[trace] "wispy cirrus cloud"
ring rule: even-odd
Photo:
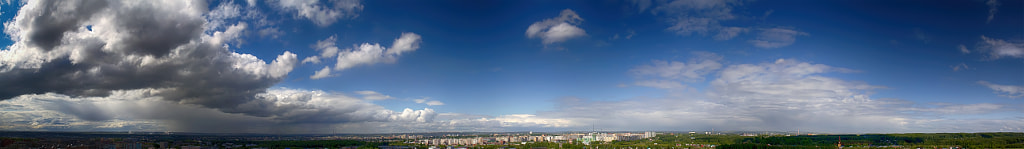
[[[647,76],[651,76],[689,82],[703,81],[706,75],[711,73],[723,67],[721,63],[723,57],[717,54],[706,52],[693,52],[694,57],[685,62],[675,61],[671,61],[653,60],[651,65],[642,65],[629,70],[635,75],[642,77]]]
[[[412,100],[416,103],[427,104],[425,105],[432,106],[437,106],[444,105],[444,103],[440,101],[435,100],[431,100],[431,98],[427,97],[423,97],[425,98],[416,99]]]
[[[335,0],[321,1],[299,0],[275,0],[267,2],[271,5],[288,13],[293,13],[295,17],[308,19],[318,26],[324,27],[332,24],[341,19],[345,19],[358,17],[364,6],[362,4],[359,0]],[[254,1],[249,4],[255,3]]]
[[[639,86],[651,87],[655,88],[664,89],[682,89],[687,87],[681,83],[677,81],[665,80],[644,80],[642,81],[638,81],[634,83],[634,85]]]
[[[957,47],[960,52],[964,54],[969,54],[971,52],[965,45],[961,44],[959,45],[957,46],[959,47]]]
[[[743,16],[736,12],[742,10],[741,6],[751,1],[733,0],[678,0],[660,1],[638,0],[632,2],[635,8],[642,12],[649,7],[652,14],[661,16],[671,25],[665,30],[670,31],[682,36],[690,36],[694,35],[698,36],[711,37],[715,40],[730,40],[752,31],[760,31],[756,37],[757,38],[747,41],[756,47],[765,48],[777,48],[787,46],[795,42],[796,37],[809,34],[791,28],[756,26],[728,25],[722,24],[737,24],[732,22],[742,22],[743,20],[738,18],[754,18],[749,16]],[[766,17],[772,12],[770,11],[760,17]]]
[[[1024,97],[1024,86],[1007,85],[990,83],[991,82],[985,81],[978,81],[977,84],[979,84],[989,88],[993,90],[993,91],[1001,96],[1012,98],[1017,98]]]
[[[967,64],[963,63],[962,63],[955,65],[949,67],[951,67],[953,71],[957,71],[966,70],[970,68]]]
[[[978,50],[989,53],[989,58],[996,59],[1004,57],[1020,58],[1024,58],[1024,41],[1016,40],[1007,41],[1007,40],[992,38],[984,36],[981,36],[982,41],[981,46]]]
[[[635,130],[639,128],[657,130],[707,130],[713,128],[722,129],[790,131],[800,129],[807,131],[842,133],[889,132],[913,131],[920,132],[977,131],[1007,131],[1024,130],[1024,127],[1015,127],[1024,122],[1017,119],[966,119],[956,118],[950,115],[971,115],[1001,112],[1007,107],[998,104],[990,103],[958,104],[946,103],[938,104],[928,103],[924,105],[904,100],[872,97],[871,91],[886,87],[826,76],[830,73],[857,72],[849,69],[788,59],[779,59],[772,62],[745,64],[723,64],[720,69],[711,70],[711,80],[703,91],[680,92],[670,87],[660,87],[672,92],[662,96],[649,96],[618,100],[590,100],[572,97],[557,100],[554,110],[538,112],[537,116],[569,119],[574,123],[588,123],[599,124],[601,128],[617,130]],[[648,82],[652,79],[662,79],[657,84],[681,84],[684,80],[673,79],[673,75],[639,78],[638,82]],[[650,67],[641,65],[636,68],[661,69],[667,72],[678,70],[671,67]],[[978,121],[972,128],[960,127],[959,122]]]
[[[741,33],[750,30],[746,27],[726,26],[721,25],[722,21],[732,20],[736,18],[732,11],[736,5],[743,3],[739,1],[697,1],[677,0],[666,3],[660,3],[651,11],[667,15],[672,26],[667,29],[683,36],[688,36],[693,34],[704,35],[714,35],[714,39],[719,40],[729,40]]]
[[[801,36],[806,36],[810,34],[790,29],[782,28],[772,28],[770,29],[763,29],[758,35],[755,39],[747,41],[756,47],[765,48],[778,48],[790,45],[796,42],[796,37]]]
[[[988,0],[985,2],[988,7],[989,7],[988,12],[989,13],[987,19],[986,18],[986,23],[987,23],[991,22],[994,18],[998,10],[998,7],[1002,4],[997,0]]]
[[[371,100],[379,100],[394,99],[391,96],[380,93],[373,91],[357,91],[354,93],[362,95],[364,99]]]

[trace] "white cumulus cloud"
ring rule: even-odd
[[[378,63],[381,62],[391,62],[393,59],[387,55],[385,55],[385,50],[386,48],[378,44],[364,43],[352,49],[348,49],[339,53],[337,57],[337,62],[333,70],[342,70],[350,68],[358,65]]]
[[[322,62],[322,59],[335,59],[336,63],[333,68],[333,71],[339,71],[361,65],[368,65],[378,63],[393,63],[401,54],[411,52],[419,49],[422,39],[421,35],[406,32],[399,37],[395,39],[391,48],[384,47],[377,43],[366,43],[347,49],[341,50],[336,45],[336,36],[331,36],[326,39],[318,41],[313,47],[315,50],[320,51],[320,55],[311,56],[302,60],[302,63],[310,63],[317,64]],[[329,77],[330,72],[321,69],[309,78],[314,79],[319,79]]]
[[[421,41],[422,40],[420,35],[413,33],[403,33],[400,38],[396,39],[387,53],[389,55],[393,55],[398,56],[402,54],[402,53],[414,51],[418,49]]]
[[[389,63],[394,61],[396,57],[400,56],[401,53],[415,50],[419,48],[418,44],[420,43],[421,38],[419,35],[412,33],[403,33],[402,36],[395,40],[395,46],[403,46],[396,49],[388,49],[378,44],[373,44],[365,43],[353,49],[348,49],[339,53],[337,57],[337,63],[334,68],[334,70],[342,70],[353,67],[358,65],[378,63],[381,62]]]
[[[573,38],[585,36],[586,32],[582,28],[577,27],[583,19],[573,11],[569,9],[565,9],[560,13],[559,17],[546,19],[542,21],[536,22],[529,26],[526,32],[526,36],[529,38],[541,38],[544,45],[563,42]]]
[[[310,79],[319,79],[331,76],[330,71],[331,73],[331,71],[329,66],[325,66],[324,68],[315,72],[314,75],[310,76]]]

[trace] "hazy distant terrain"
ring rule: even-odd
[[[841,144],[843,148],[1024,148],[1024,133],[936,133],[814,135],[777,134],[773,132],[731,133],[721,133],[707,134],[680,132],[658,132],[656,137],[627,141],[595,141],[587,142],[583,139],[575,141],[548,141],[540,140],[504,142],[509,138],[524,137],[565,136],[575,132],[549,133],[529,133],[517,132],[495,133],[461,133],[455,132],[439,133],[333,135],[278,135],[256,134],[205,134],[127,133],[93,133],[83,132],[79,133],[59,132],[5,132],[0,137],[0,148],[105,148],[109,147],[124,148],[187,148],[191,147],[210,148],[378,148],[412,147],[421,148],[440,147],[503,148],[534,148],[538,147],[557,148],[741,148],[838,148]],[[422,140],[465,139],[484,141],[473,144],[425,144]],[[587,135],[604,135],[612,132],[587,133]]]

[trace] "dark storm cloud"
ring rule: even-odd
[[[146,8],[133,8],[135,9],[120,10],[116,13],[123,14],[116,16],[117,21],[116,28],[121,30],[124,46],[114,48],[123,48],[131,54],[142,55],[151,55],[159,57],[166,55],[178,46],[186,44],[199,37],[203,30],[204,19],[198,18],[189,18],[189,16],[172,13],[155,13]]]
[[[323,126],[341,123],[378,122],[430,122],[437,115],[432,109],[392,111],[372,103],[366,98],[354,98],[342,94],[319,91],[288,89],[267,89],[285,78],[298,63],[295,53],[285,52],[269,63],[252,55],[232,52],[228,43],[235,41],[250,28],[245,22],[223,25],[223,31],[207,31],[211,22],[224,20],[206,20],[207,8],[205,1],[29,1],[4,30],[16,41],[0,53],[0,101],[0,108],[7,110],[18,106],[24,112],[0,112],[0,123],[13,124],[7,128],[159,129],[212,132],[271,132],[277,129],[298,129],[304,126]]]
[[[203,34],[205,20],[201,17],[206,11],[206,3],[201,1],[189,1],[182,3],[178,1],[31,1],[20,10],[14,20],[4,30],[15,38],[15,43],[2,52],[4,56],[0,63],[0,90],[0,99],[8,99],[27,94],[57,93],[77,97],[100,97],[109,95],[112,90],[155,89],[152,94],[166,100],[218,109],[225,112],[250,114],[256,116],[268,116],[268,114],[246,109],[240,109],[235,106],[257,99],[256,95],[265,92],[267,88],[283,79],[296,63],[295,55],[287,51],[269,64],[251,55],[232,53],[223,43],[237,37],[247,24],[241,23],[229,27],[227,31],[207,35]],[[83,119],[92,120],[110,119],[102,116],[82,116]]]
[[[33,10],[25,11],[24,15],[29,15],[34,17],[26,17],[20,21],[17,21],[14,25],[21,27],[32,27],[23,30],[27,35],[27,39],[22,39],[27,43],[47,51],[58,45],[64,37],[65,32],[76,29],[85,21],[92,18],[93,15],[107,7],[108,3],[105,1],[41,1],[33,4],[37,6]]]

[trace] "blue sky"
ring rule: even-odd
[[[605,100],[620,100],[652,93],[643,89],[618,88],[617,84],[630,83],[634,79],[625,71],[654,59],[669,60],[687,57],[688,51],[707,51],[725,55],[727,61],[739,63],[757,63],[782,58],[791,58],[859,70],[864,72],[841,76],[901,90],[890,93],[892,97],[948,98],[922,101],[945,102],[962,102],[949,96],[959,98],[984,96],[990,102],[1006,101],[995,96],[983,87],[979,87],[973,83],[981,78],[994,78],[1001,82],[1022,82],[1020,62],[1012,60],[985,60],[982,56],[959,53],[955,48],[960,44],[972,45],[981,40],[978,35],[1021,33],[1021,21],[1008,12],[999,16],[1007,19],[985,24],[984,18],[987,14],[987,7],[982,3],[973,4],[978,9],[950,8],[964,4],[934,4],[926,3],[886,4],[902,6],[887,8],[880,4],[834,3],[792,5],[788,3],[754,2],[737,12],[755,17],[726,21],[734,24],[758,27],[789,27],[812,35],[797,39],[799,43],[782,48],[764,49],[752,46],[739,38],[754,38],[756,34],[741,35],[735,40],[719,41],[700,35],[681,36],[664,30],[670,25],[656,15],[634,12],[636,8],[624,7],[629,2],[605,2],[593,4],[578,2],[506,2],[424,2],[374,10],[370,2],[360,18],[340,22],[335,26],[320,28],[304,28],[325,36],[336,34],[353,38],[349,43],[382,41],[390,38],[374,39],[374,34],[394,34],[405,31],[415,31],[422,35],[439,39],[425,39],[423,48],[433,51],[412,54],[396,63],[355,68],[340,73],[349,77],[335,77],[324,80],[305,80],[301,74],[316,71],[317,67],[293,73],[294,80],[283,82],[279,86],[303,88],[322,88],[328,90],[378,90],[405,97],[427,96],[440,99],[451,99],[452,108],[492,104],[516,104],[515,113],[532,112],[540,109],[529,106],[549,107],[551,103],[545,101],[565,96],[577,96]],[[557,45],[565,50],[546,48],[534,39],[522,38],[523,26],[556,15],[561,9],[571,9],[580,14],[590,14],[580,26],[588,31],[588,35]],[[949,66],[960,63],[981,67],[1005,66],[988,72],[953,71]],[[636,34],[634,39],[610,39],[617,34],[627,36],[631,30]],[[502,114],[485,108],[468,112]],[[927,96],[936,92],[956,93],[951,95]],[[983,21],[944,24],[974,19]],[[962,90],[975,90],[973,94],[962,94]],[[917,38],[918,31],[922,34],[927,41]],[[521,101],[528,104],[507,103],[509,101]],[[283,46],[268,49],[286,49],[290,46]],[[301,38],[310,34],[290,35]],[[312,25],[310,21],[295,23]],[[1021,35],[1007,34],[1007,38]],[[346,40],[339,40],[339,44],[344,45]],[[516,11],[527,9],[532,12]]]
[[[124,130],[282,133],[320,133],[335,129],[355,133],[454,131],[574,130],[597,124],[607,130],[801,130],[839,133],[1024,131],[1024,60],[1024,5],[1019,1],[751,1],[657,0],[595,1],[387,1],[332,0],[326,1],[203,1],[106,2],[80,6],[78,1],[7,2],[1,10],[7,37],[0,61],[0,82],[17,86],[1,88],[0,115],[6,130],[93,131]],[[164,115],[179,110],[198,111],[179,115]],[[251,124],[241,128],[224,129],[234,124]]]

